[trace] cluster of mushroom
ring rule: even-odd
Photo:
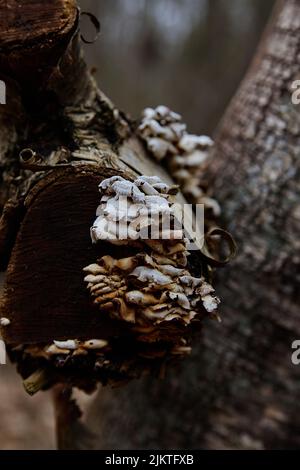
[[[50,359],[56,356],[70,356],[74,357],[78,356],[87,355],[90,351],[101,352],[101,353],[109,348],[109,344],[107,340],[99,339],[93,339],[85,341],[81,341],[76,339],[67,339],[69,340],[60,341],[54,340],[52,344],[49,344],[43,347],[43,348],[35,346],[26,346],[24,350],[25,353],[30,354],[35,357],[42,357],[46,359]]]
[[[161,181],[160,177],[152,176],[150,177],[142,176],[138,178],[133,182],[126,179],[120,176],[114,176],[103,181],[99,186],[102,196],[96,213],[97,217],[91,229],[91,237],[93,242],[106,240],[113,244],[120,245],[128,245],[128,241],[133,246],[141,247],[144,241],[153,240],[160,240],[159,243],[165,238],[178,240],[182,238],[182,229],[176,233],[175,228],[170,227],[172,233],[165,234],[158,230],[159,225],[162,227],[163,220],[167,222],[174,219],[172,212],[173,197],[177,192],[177,186],[170,187]],[[170,224],[163,224],[169,229]]]
[[[172,260],[154,252],[150,254],[140,253],[134,256],[117,260],[109,256],[104,256],[97,263],[84,268],[87,274],[85,278],[93,301],[103,313],[108,312],[112,318],[132,323],[138,326],[158,325],[164,322],[176,320],[185,324],[189,324],[203,308],[210,313],[214,312],[217,308],[219,301],[214,295],[214,288],[202,278],[193,277],[186,268],[177,266]]]
[[[84,279],[89,297],[95,309],[89,314],[103,316],[104,323],[113,322],[117,332],[107,338],[87,340],[71,339],[44,344],[19,346],[11,351],[17,356],[21,374],[26,377],[25,388],[31,393],[42,386],[48,386],[50,376],[53,383],[64,380],[85,390],[92,389],[99,380],[103,383],[118,384],[143,374],[163,371],[165,363],[175,357],[187,355],[191,352],[190,341],[193,332],[200,327],[202,318],[208,315],[216,315],[219,299],[215,296],[214,289],[202,275],[195,277],[195,272],[191,273],[185,231],[178,221],[175,200],[177,186],[169,186],[156,176],[141,176],[133,181],[117,175],[102,181],[99,186],[101,196],[95,220],[90,230],[92,243],[104,242],[115,245],[114,256],[106,255],[84,268]],[[36,368],[46,370],[42,375],[35,372]]]
[[[171,337],[165,327],[167,322],[179,323],[181,327],[189,324],[197,315],[216,312],[219,300],[214,294],[214,289],[203,277],[197,278],[192,276],[187,267],[187,259],[188,253],[183,230],[174,227],[175,215],[172,211],[172,197],[174,189],[167,186],[157,177],[141,177],[132,182],[120,177],[114,177],[103,181],[99,187],[102,194],[100,205],[97,211],[98,216],[91,230],[91,235],[93,242],[104,239],[115,244],[125,243],[134,247],[143,248],[142,252],[138,250],[134,256],[117,259],[110,256],[105,256],[83,269],[86,274],[85,280],[92,300],[102,314],[109,314],[111,318],[127,322],[134,325],[134,332],[138,334],[148,328],[148,334],[142,334],[142,340],[148,342],[160,340]],[[169,237],[154,240],[142,237],[145,226],[148,230],[152,220],[148,212],[161,216],[160,222],[166,214],[171,218]],[[116,232],[129,235],[126,240],[115,238]],[[158,223],[158,235],[165,235],[162,225]],[[124,200],[119,200],[125,196],[128,204],[124,212]],[[135,228],[127,230],[130,224]],[[116,230],[116,223],[120,231]],[[174,342],[179,339],[174,337]]]
[[[188,134],[186,125],[182,121],[182,117],[165,106],[159,106],[155,109],[147,108],[143,111],[142,119],[138,129],[139,134],[146,143],[148,149],[157,161],[163,161],[166,165],[170,174],[179,185],[183,193],[190,202],[197,204],[204,204],[206,208],[210,209],[215,217],[219,216],[221,212],[218,202],[207,194],[205,187],[202,180],[204,172],[208,165],[210,157],[210,150],[213,145],[213,141],[208,137],[203,135],[199,136]]]
[[[63,341],[58,341],[54,340],[51,344],[43,345],[29,345],[19,346],[13,350],[22,354],[24,357],[29,356],[36,359],[42,359],[54,364],[57,367],[62,368],[68,363],[80,360],[80,358],[93,355],[95,365],[99,359],[103,359],[103,366],[109,366],[109,361],[106,356],[111,349],[108,341],[103,339],[92,339],[85,341],[81,341],[77,339],[68,339]]]

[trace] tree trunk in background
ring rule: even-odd
[[[236,238],[239,248],[239,258],[219,275],[219,293],[222,299],[222,325],[209,322],[204,329],[204,335],[191,359],[183,363],[180,371],[170,371],[166,380],[162,382],[151,380],[140,381],[116,390],[102,389],[90,413],[90,423],[99,434],[98,448],[248,448],[255,449],[300,447],[300,368],[291,363],[291,342],[300,337],[299,305],[300,297],[300,242],[300,119],[299,108],[291,103],[291,83],[300,76],[300,0],[287,0],[279,3],[251,68],[226,114],[218,132],[215,161],[210,177],[214,179],[216,196],[221,201],[228,227]]]

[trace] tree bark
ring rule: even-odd
[[[299,292],[300,168],[299,158],[300,128],[299,108],[291,103],[291,82],[299,77],[300,55],[300,0],[286,0],[278,3],[249,72],[229,107],[218,132],[214,166],[209,177],[214,181],[216,195],[224,210],[224,217],[239,246],[238,259],[219,275],[218,291],[222,299],[222,324],[207,323],[202,340],[190,360],[163,382],[146,380],[128,385],[126,389],[112,390],[102,389],[90,413],[90,424],[99,435],[98,448],[134,449],[199,448],[271,449],[300,447],[300,411],[299,397],[300,387],[300,369],[291,363],[291,342],[300,337],[299,308]]]

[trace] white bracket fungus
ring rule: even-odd
[[[148,212],[161,216],[165,214],[174,218],[172,211],[172,198],[175,188],[170,188],[156,176],[148,177],[142,176],[133,182],[117,176],[104,180],[99,186],[101,197],[100,204],[97,210],[97,218],[91,230],[91,241],[106,240],[114,244],[124,244],[138,248],[136,255],[126,258],[116,259],[110,256],[105,256],[84,269],[87,286],[93,303],[103,313],[109,314],[112,318],[127,322],[135,325],[135,331],[139,332],[150,326],[156,327],[143,337],[146,342],[157,336],[157,329],[164,329],[167,322],[175,322],[182,325],[188,325],[198,315],[215,312],[220,300],[213,295],[215,289],[202,278],[194,278],[187,269],[187,246],[181,229],[181,237],[176,239],[174,227],[167,239],[150,239],[141,237],[141,228],[147,227],[150,221],[146,219]],[[197,145],[204,145],[207,141],[203,138],[197,138]],[[179,116],[174,114],[166,118],[171,122]],[[190,149],[192,136],[184,142]],[[161,235],[162,228],[158,222],[158,231]],[[166,116],[163,107],[159,114]],[[131,230],[128,234],[128,227],[131,222]],[[127,238],[121,238],[127,232]],[[126,201],[121,198],[126,196]]]
[[[182,191],[189,201],[197,204],[203,204],[212,211],[215,217],[220,216],[221,210],[218,202],[207,195],[201,184],[204,172],[206,170],[210,157],[210,150],[213,145],[213,141],[207,136],[200,136],[192,135],[187,133],[186,126],[182,121],[182,117],[165,106],[158,106],[156,109],[146,108],[143,113],[141,122],[138,128],[139,134],[146,143],[148,149],[157,161],[165,160],[169,171],[175,180],[180,186]]]
[[[60,341],[54,340],[52,344],[48,345],[41,349],[41,348],[34,346],[27,346],[24,348],[24,352],[36,357],[43,357],[49,359],[54,356],[68,356],[73,357],[81,355],[87,355],[90,350],[94,350],[96,352],[102,353],[109,345],[108,340],[98,339],[93,339],[85,341],[81,341],[77,339],[68,339],[70,340]]]
[[[8,318],[3,317],[1,318],[0,319],[0,326],[4,326],[3,327],[10,325],[11,322],[10,321]]]
[[[181,269],[165,264],[166,259],[157,255],[153,256],[139,253],[135,256],[117,261],[109,256],[102,257],[97,264],[98,268],[97,272],[101,271],[101,275],[95,273],[95,264],[88,266],[83,270],[88,274],[85,278],[92,300],[102,313],[109,313],[112,317],[144,327],[150,324],[157,325],[170,320],[176,320],[184,324],[189,324],[194,317],[206,310],[211,313],[216,310],[220,299],[210,294],[214,293],[213,287],[202,278],[194,278],[187,269]]]
[[[182,238],[182,230],[176,230],[178,224],[172,228],[172,224],[176,219],[172,206],[174,193],[177,191],[176,187],[170,187],[161,181],[159,177],[153,176],[149,177],[141,176],[133,182],[126,179],[120,176],[116,176],[105,180],[98,186],[102,195],[99,206],[96,213],[97,217],[91,229],[91,238],[94,243],[100,240],[105,240],[117,245],[125,245],[142,246],[143,242],[147,242],[147,240],[160,239],[164,238],[163,228],[167,227],[171,230],[167,238],[177,240]]]

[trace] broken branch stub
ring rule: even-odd
[[[12,107],[13,125],[3,131],[8,141],[0,161],[3,170],[0,191],[1,200],[7,200],[0,226],[0,253],[4,252],[8,265],[4,292],[0,301],[1,317],[9,321],[2,322],[1,333],[30,393],[60,383],[76,386],[90,392],[98,382],[117,384],[153,371],[159,373],[170,359],[190,353],[192,333],[197,330],[206,316],[216,316],[218,301],[210,282],[212,271],[208,257],[198,251],[190,258],[184,236],[178,237],[172,205],[177,190],[167,174],[143,147],[131,121],[100,92],[85,66],[78,43],[78,11],[72,7],[67,15],[69,22],[66,30],[49,26],[48,15],[45,28],[51,28],[51,35],[59,34],[58,43],[49,40],[45,49],[39,47],[41,40],[39,36],[25,46],[40,50],[36,60],[41,62],[42,75],[38,76],[37,96],[31,103],[27,98],[33,96],[31,84],[20,82],[20,71],[32,66],[26,54],[22,59],[22,41],[17,49],[22,63],[15,60],[16,49],[2,39],[6,58],[0,58],[12,80],[20,84],[23,93],[16,91],[18,118]],[[199,146],[211,146],[211,140],[188,135],[177,114],[160,106],[155,112],[153,128],[165,127],[165,144],[177,160],[184,157],[194,170],[199,163]],[[150,209],[158,218],[157,231],[162,235],[161,217],[168,215],[171,219],[171,232],[169,238],[147,238],[140,236],[148,227],[145,209]],[[111,238],[113,222],[121,233],[129,227],[131,237]],[[13,227],[15,243],[7,243],[7,227]],[[191,203],[196,201],[183,184],[182,190]],[[10,204],[21,208],[19,213],[7,211]],[[65,8],[75,3],[56,0]],[[128,205],[124,210],[121,197],[126,197]],[[170,137],[170,126],[177,137]],[[11,214],[11,220],[6,222],[7,214]]]

